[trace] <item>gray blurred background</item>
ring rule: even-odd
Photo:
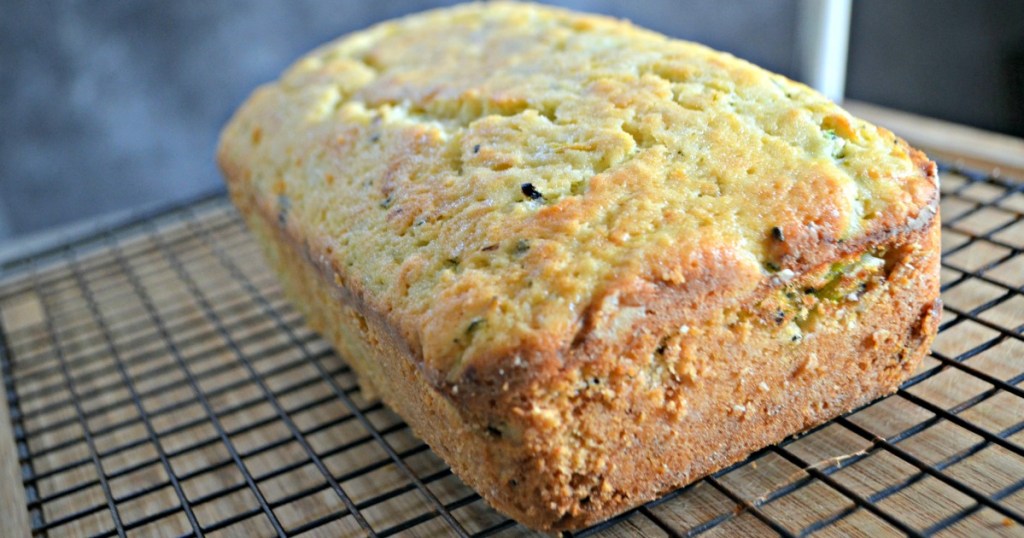
[[[384,19],[452,2],[422,0],[338,1],[108,1],[0,0],[0,243],[49,229],[82,229],[99,215],[122,215],[131,210],[187,198],[218,187],[221,181],[212,159],[218,131],[233,110],[257,84],[270,80],[300,54],[338,35]],[[853,11],[846,96],[1018,136],[1024,135],[1024,0],[855,0]],[[795,76],[797,0],[750,1],[726,0],[619,2],[608,0],[552,1],[568,7],[625,17],[663,33],[709,44],[786,75]]]

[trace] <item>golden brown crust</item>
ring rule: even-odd
[[[593,523],[736,461],[750,452],[894,390],[924,355],[937,325],[939,224],[936,169],[926,157],[886,131],[861,122],[802,86],[720,53],[644,31],[620,22],[534,6],[491,4],[440,11],[373,28],[325,47],[296,64],[278,83],[258,90],[225,129],[218,155],[233,199],[263,244],[289,295],[359,374],[489,503],[535,529],[570,529]],[[471,40],[485,38],[495,58],[473,57]],[[571,100],[559,89],[574,84]]]
[[[466,371],[491,369],[518,355],[543,370],[551,356],[566,354],[593,310],[612,289],[641,282],[692,289],[707,287],[704,260],[722,258],[732,269],[714,274],[715,289],[740,296],[786,272],[798,274],[901,232],[936,194],[934,175],[922,170],[917,155],[890,133],[862,122],[807,88],[725,54],[649,32],[623,22],[534,5],[491,3],[432,12],[384,24],[329,44],[299,61],[278,82],[256,91],[226,128],[219,148],[222,165],[246,169],[233,183],[257,191],[288,225],[303,229],[317,256],[338,268],[345,286],[389,318],[436,381],[456,382]],[[771,238],[776,228],[787,238],[783,243]]]
[[[317,331],[324,333],[359,374],[363,384],[374,388],[454,469],[492,505],[534,529],[549,530],[573,529],[592,524],[737,461],[751,452],[891,392],[915,369],[934,335],[940,310],[936,299],[939,221],[885,248],[885,269],[872,275],[851,275],[850,279],[867,278],[866,288],[854,301],[844,296],[818,313],[811,335],[795,343],[787,327],[800,313],[786,310],[786,294],[738,301],[736,306],[698,317],[684,330],[643,332],[625,341],[598,340],[578,346],[588,362],[540,379],[529,389],[469,387],[458,395],[439,391],[410,358],[409,350],[383,315],[371,311],[329,280],[294,239],[277,227],[273,217],[242,202],[240,208],[283,279],[287,292]],[[806,287],[821,283],[821,275],[790,283],[803,305]]]

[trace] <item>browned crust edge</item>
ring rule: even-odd
[[[934,226],[937,219],[939,196],[937,167],[924,153],[910,146],[902,139],[894,137],[908,153],[922,176],[908,181],[914,185],[907,201],[917,207],[909,214],[886,212],[871,225],[871,232],[848,242],[834,237],[821,237],[818,244],[793,244],[802,251],[819,251],[811,259],[780,256],[780,261],[798,276],[814,272],[831,263],[882,246],[909,240],[919,231]],[[556,347],[557,340],[545,339],[546,346],[523,344],[513,348],[493,349],[491,356],[480,356],[454,380],[463,385],[463,400],[472,395],[473,387],[483,387],[483,396],[506,384],[515,390],[534,385],[559,372],[576,367],[589,353],[581,348],[593,326],[592,318],[601,298],[597,296],[582,312],[577,323],[577,333],[571,338],[569,347]],[[333,281],[341,290],[344,300],[357,305],[366,316],[378,316],[380,311],[359,283],[347,278],[344,270],[334,258],[322,252],[324,245],[315,243],[290,219],[283,225],[287,240],[302,246],[302,254],[325,274],[333,275]],[[693,306],[693,314],[721,307],[720,297],[714,297],[716,284],[723,284],[722,279],[698,274],[704,270],[698,267],[688,270],[690,278],[683,287],[666,285],[653,276],[645,284],[657,286],[657,294],[645,293],[646,299]],[[226,145],[221,143],[217,158],[236,206],[245,206],[262,213],[265,218],[276,221],[274,201],[249,191],[248,179],[252,173],[244,166],[227,157]],[[435,371],[424,362],[422,349],[417,341],[410,341],[397,325],[388,323],[395,337],[402,340],[412,359],[436,388],[450,393],[454,383],[448,372]],[[744,300],[756,301],[780,286],[778,282],[765,277]],[[531,369],[511,369],[505,360],[515,356],[522,356]],[[601,296],[620,291],[621,283],[602,292]],[[624,287],[636,287],[637,282],[629,282]]]
[[[887,341],[876,341],[874,350],[863,350],[864,360],[828,365],[820,376],[796,376],[788,390],[801,396],[777,403],[752,401],[753,406],[777,410],[770,420],[729,418],[735,398],[705,398],[718,406],[704,411],[703,422],[726,421],[730,428],[716,434],[703,430],[693,433],[660,415],[655,401],[628,393],[619,396],[627,408],[608,406],[589,399],[583,404],[550,395],[567,389],[566,369],[578,366],[564,363],[556,372],[526,372],[513,389],[487,382],[454,395],[449,387],[436,385],[387,318],[369,309],[359,295],[332,281],[323,265],[314,263],[307,245],[276,225],[276,219],[245,191],[235,188],[231,192],[250,225],[276,255],[271,254],[272,263],[284,279],[290,295],[307,315],[314,329],[326,335],[365,382],[377,388],[389,404],[487,501],[530,527],[546,530],[578,528],[599,521],[745,457],[749,453],[894,390],[926,352],[937,323],[938,218],[933,218],[926,227],[905,235],[889,234],[890,249],[909,248],[914,251],[895,267],[911,267],[914,285],[896,286],[881,306],[870,334],[839,332],[820,347],[832,357],[852,356],[882,330],[893,336]],[[567,431],[606,438],[631,437],[590,452],[576,469],[567,469],[565,452],[576,449],[563,434]],[[628,375],[614,370],[622,344],[588,354],[600,364],[588,368],[605,376]],[[779,380],[807,367],[793,362],[773,372]],[[725,349],[729,334],[709,335],[705,343]],[[629,341],[641,353],[649,353],[651,337]],[[537,403],[553,404],[555,417],[548,408],[535,415],[530,408]],[[500,429],[491,424],[496,420],[508,420]],[[743,358],[733,358],[730,365],[743,364]],[[564,418],[576,414],[575,420],[567,425]],[[846,387],[837,393],[832,386],[841,384]],[[799,410],[779,414],[785,407]],[[858,339],[858,345],[843,344]]]

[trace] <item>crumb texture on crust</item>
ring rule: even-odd
[[[498,391],[498,404],[468,405],[431,386],[385,318],[363,309],[306,257],[302,246],[280,228],[274,215],[241,207],[249,224],[282,280],[284,290],[314,329],[324,334],[358,374],[363,391],[370,386],[489,504],[533,529],[550,531],[583,528],[722,468],[758,449],[892,392],[916,368],[935,334],[941,310],[938,301],[939,223],[884,248],[847,259],[794,280],[755,301],[741,301],[667,332],[641,334],[578,368],[547,379],[537,391]]]
[[[621,21],[528,4],[488,3],[438,10],[388,22],[327,44],[297,62],[277,81],[258,90],[229,123],[221,139],[219,158],[234,191],[250,192],[301,238],[312,259],[334,271],[336,282],[390,321],[435,382],[451,381],[487,361],[534,361],[570,347],[591,314],[618,307],[616,291],[640,282],[680,289],[712,281],[717,294],[740,296],[779,278],[785,280],[924,220],[937,192],[934,171],[924,157],[888,132],[857,119],[808,88],[726,54],[643,30]]]

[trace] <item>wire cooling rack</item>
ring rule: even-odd
[[[363,398],[352,372],[285,301],[234,211],[221,193],[7,265],[0,280],[0,362],[21,471],[24,488],[32,534],[41,536],[190,535],[266,536],[521,535],[530,532],[490,509],[387,408]],[[997,178],[943,169],[943,295],[946,305],[934,351],[897,394],[872,404],[611,521],[576,534],[580,536],[735,534],[826,535],[1021,535],[1024,529],[1024,291],[1024,186]]]

